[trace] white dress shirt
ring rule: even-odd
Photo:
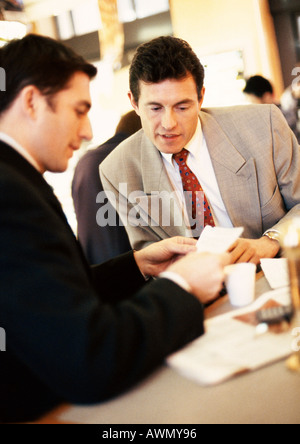
[[[196,176],[210,204],[216,227],[219,226],[226,228],[232,228],[233,226],[226,209],[221,195],[206,142],[205,138],[202,131],[200,118],[198,124],[195,134],[189,143],[184,148],[189,151],[190,154],[188,155],[187,164]],[[172,154],[161,153],[167,173],[174,189],[179,192],[182,197],[181,205],[185,212],[185,216],[187,217],[186,205],[183,192],[182,182],[178,165],[172,157]]]

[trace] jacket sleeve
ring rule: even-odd
[[[167,236],[164,230],[159,225],[155,224],[155,230],[151,227],[151,222],[147,213],[141,210],[137,203],[130,200],[130,196],[126,195],[127,189],[117,188],[119,184],[114,183],[110,178],[111,165],[115,160],[116,156],[118,162],[122,162],[122,159],[117,157],[117,153],[113,153],[114,157],[111,155],[100,165],[100,175],[102,183],[108,199],[118,213],[121,220],[126,229],[130,243],[132,248],[139,250],[146,247],[152,243],[165,239]],[[135,201],[135,192],[132,197]]]
[[[130,251],[114,258],[99,265],[91,267],[93,278],[95,288],[102,301],[112,304],[131,298],[134,293],[142,288],[146,283],[144,278],[140,272],[135,261],[133,251]],[[110,289],[107,294],[103,294],[102,288]]]

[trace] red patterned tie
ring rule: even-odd
[[[215,225],[211,210],[210,205],[200,184],[197,178],[187,165],[187,159],[189,152],[184,148],[180,153],[174,154],[173,157],[179,167],[187,208],[189,218],[194,237],[199,237],[204,227],[208,225],[215,227]]]

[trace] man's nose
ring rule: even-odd
[[[162,125],[165,130],[171,130],[176,127],[177,123],[176,117],[174,111],[172,110],[166,110],[163,115],[162,120]]]
[[[91,126],[90,120],[87,116],[82,123],[81,127],[80,128],[80,136],[81,140],[84,140],[89,141],[92,139],[93,135],[92,127]]]

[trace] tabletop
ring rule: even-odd
[[[224,383],[211,387],[203,387],[181,376],[175,371],[165,365],[160,368],[149,377],[133,389],[113,400],[92,406],[63,406],[41,419],[38,423],[115,424],[264,424],[300,424],[300,418],[299,402],[300,396],[300,374],[291,372],[287,367],[284,359],[274,364],[253,372],[238,376]],[[222,314],[232,309],[226,295],[206,310],[206,318]],[[271,289],[263,275],[259,273],[256,288],[256,297]]]

